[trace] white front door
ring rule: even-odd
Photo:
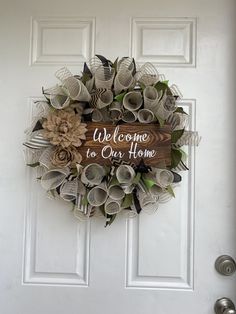
[[[2,0],[0,14],[0,88],[1,92],[0,155],[0,306],[2,314],[111,314],[165,314],[169,313],[188,314],[212,314],[216,299],[226,296],[236,303],[236,276],[225,277],[215,272],[214,263],[219,255],[228,254],[236,259],[235,232],[236,207],[235,190],[235,85],[235,38],[236,4],[234,0],[194,0],[100,1],[67,0],[35,1]],[[23,131],[29,123],[34,100],[41,97],[41,86],[48,87],[56,82],[54,72],[65,64],[75,75],[81,72],[83,63],[96,53],[113,60],[118,56],[133,56],[139,64],[148,61],[153,62],[169,81],[178,85],[184,96],[182,102],[184,107],[191,114],[191,129],[197,128],[202,137],[200,148],[189,150],[189,172],[184,174],[182,185],[176,191],[177,198],[161,206],[155,215],[145,215],[126,221],[124,217],[117,219],[112,226],[104,229],[104,220],[94,219],[87,223],[79,223],[72,215],[70,206],[48,199],[35,177],[35,172],[24,165],[22,149]]]

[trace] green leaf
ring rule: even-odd
[[[106,222],[105,226],[106,228],[109,224],[109,227],[114,221],[117,215],[115,214],[113,215],[107,215],[108,220]]]
[[[156,116],[156,117],[160,125],[160,127],[163,127],[165,123],[165,120],[160,117],[157,115]]]
[[[136,185],[138,184],[141,178],[141,173],[138,172],[134,179],[132,183]]]
[[[158,81],[160,82],[157,82],[154,86],[157,90],[158,92],[163,91],[163,94],[165,91],[167,95],[172,95],[172,93],[170,89],[166,83],[164,82]]]
[[[171,168],[176,168],[178,165],[182,158],[182,154],[179,150],[175,149],[171,149]]]
[[[38,162],[34,162],[36,163],[28,164],[26,165],[33,168],[38,166],[41,164]]]
[[[113,98],[119,102],[122,102],[124,97],[126,93],[127,92],[122,92],[124,93],[119,94]]]
[[[177,149],[182,153],[182,161],[186,161],[188,156],[186,152],[180,148]]]
[[[169,193],[171,196],[175,197],[175,194],[171,185],[168,185],[166,189]]]
[[[87,73],[83,73],[81,80],[83,84],[84,84],[91,79],[91,75]]]
[[[142,178],[143,181],[146,187],[149,189],[153,186],[155,185],[155,181],[154,180]]]
[[[168,87],[169,80],[166,80],[162,81],[162,83],[167,85]]]
[[[179,107],[173,112],[185,114],[188,115],[183,109],[182,107]]]
[[[181,138],[184,132],[184,129],[180,130],[177,130],[172,132],[171,135],[171,143],[174,144]]]
[[[122,208],[128,208],[132,205],[133,201],[133,195],[131,194],[126,194],[124,199],[122,203]]]

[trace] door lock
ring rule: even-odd
[[[225,276],[229,276],[235,273],[236,269],[236,264],[234,260],[231,256],[225,255],[221,255],[223,256],[218,257],[215,263],[215,267],[218,273]]]
[[[214,309],[216,314],[236,314],[235,307],[234,303],[228,298],[224,297],[224,298],[219,299],[216,301]]]

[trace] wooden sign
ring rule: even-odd
[[[109,165],[112,157],[117,158],[137,164],[143,159],[146,165],[155,166],[159,163],[164,161],[166,165],[171,165],[171,129],[169,125],[161,127],[157,124],[141,124],[139,123],[115,125],[107,123],[99,123],[89,122],[87,125],[86,140],[79,149],[79,151],[83,158],[82,164],[96,163]]]

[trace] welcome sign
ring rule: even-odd
[[[111,158],[117,158],[137,164],[143,159],[146,165],[155,166],[162,161],[167,165],[171,165],[171,129],[169,125],[165,125],[162,127],[156,124],[142,124],[138,123],[117,125],[106,123],[95,123],[91,122],[87,124],[86,140],[80,148],[80,153],[83,158],[83,164],[88,164],[93,162],[109,165],[111,162]]]

